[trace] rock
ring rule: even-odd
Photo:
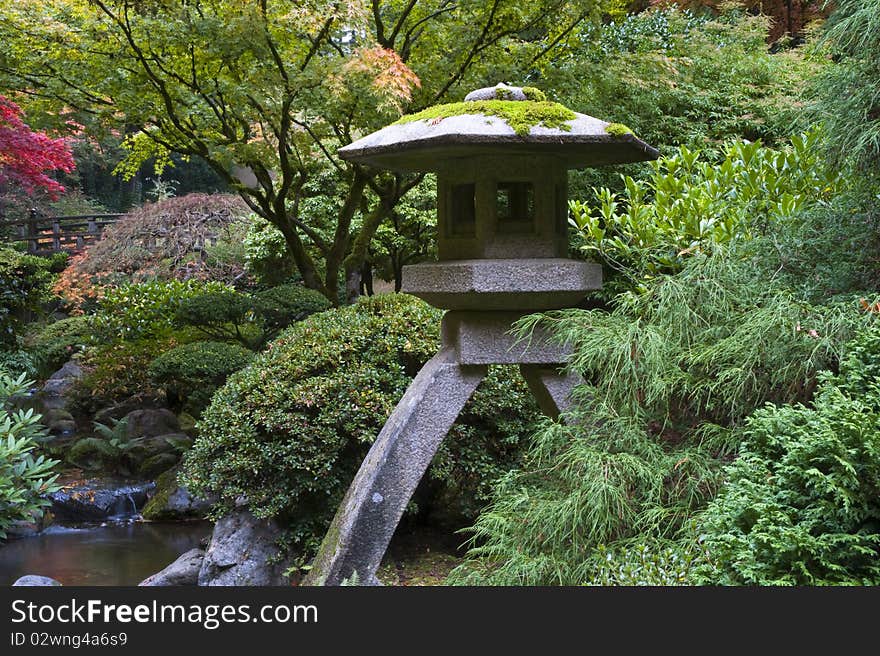
[[[56,518],[68,521],[98,521],[112,517],[130,517],[138,514],[138,509],[143,507],[149,495],[155,488],[155,482],[139,483],[127,483],[121,484],[96,481],[87,481],[83,484],[61,490],[49,495],[52,505],[52,511]]]
[[[179,462],[179,458],[175,453],[159,453],[149,457],[142,462],[137,470],[138,476],[145,478],[154,478],[174,467]]]
[[[102,409],[94,414],[93,421],[109,426],[113,426],[113,420],[120,420],[133,411],[145,409],[156,409],[154,403],[146,399],[135,396],[116,404]]]
[[[194,432],[196,428],[196,424],[197,420],[191,415],[189,413],[184,412],[178,415],[180,428],[181,432],[188,433]]]
[[[155,492],[144,507],[142,513],[144,519],[156,521],[163,520],[200,519],[205,517],[212,505],[211,501],[193,497],[185,487],[177,482],[178,469],[166,471],[157,479]]]
[[[101,438],[85,437],[74,442],[65,452],[65,460],[75,466],[85,470],[97,470],[107,467],[111,467],[117,458],[117,454],[107,441]]]
[[[49,408],[43,416],[42,421],[52,435],[69,435],[76,431],[76,423],[74,417],[67,411],[62,408]]]
[[[193,549],[186,552],[165,568],[142,581],[138,586],[197,586],[199,574],[205,555],[205,551],[201,549]]]
[[[179,422],[176,415],[168,409],[161,408],[157,409],[141,409],[132,411],[125,415],[127,422],[127,432],[130,439],[141,437],[152,437],[178,433],[180,429]]]
[[[198,576],[198,586],[278,586],[289,585],[283,573],[290,565],[285,561],[269,563],[277,554],[276,541],[282,531],[273,520],[257,519],[248,510],[238,509],[217,522]]]
[[[67,404],[67,395],[75,382],[84,376],[84,371],[75,360],[71,360],[66,363],[47,380],[36,396],[37,407],[44,415],[52,410],[65,408]]]
[[[166,470],[177,462],[180,458],[180,453],[191,445],[192,441],[190,437],[182,433],[169,433],[160,435],[146,435],[136,439],[140,440],[126,452],[126,459],[130,463],[132,470],[141,472],[147,469],[152,469],[152,473],[143,473],[142,475],[149,478]]]
[[[25,575],[16,580],[12,585],[13,587],[18,586],[61,586],[62,584],[58,581],[52,578],[38,575]]]

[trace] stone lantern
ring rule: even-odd
[[[517,364],[543,411],[555,418],[568,407],[569,394],[580,379],[561,370],[569,352],[538,334],[521,342],[510,334],[512,323],[528,313],[574,306],[603,283],[599,264],[568,259],[567,169],[655,159],[659,153],[620,125],[611,124],[546,101],[539,90],[501,85],[471,92],[464,102],[438,106],[404,119],[338,150],[343,159],[401,172],[433,172],[437,175],[438,261],[403,267],[403,290],[447,311],[442,320],[442,349],[419,372],[381,431],[344,498],[305,583],[337,585],[347,579],[364,584],[377,584],[375,573],[404,510],[444,436],[492,364]]]

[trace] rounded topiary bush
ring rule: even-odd
[[[284,284],[263,291],[255,295],[255,309],[261,317],[268,332],[280,330],[295,322],[300,321],[313,314],[329,309],[332,305],[327,298],[317,291],[297,284]]]
[[[229,375],[247,365],[253,357],[253,352],[237,344],[212,341],[201,341],[181,345],[166,352],[159,356],[150,364],[148,372],[151,379],[157,384],[165,388],[166,397],[172,405],[179,405],[186,408],[189,412],[197,414],[208,404],[215,390],[224,383]]]
[[[216,495],[218,515],[230,510],[244,496],[255,515],[282,517],[293,542],[312,549],[322,536],[338,504],[372,442],[416,372],[438,350],[440,312],[412,296],[396,294],[366,298],[353,305],[316,314],[290,327],[245,369],[233,375],[214,396],[199,425],[199,436],[184,462],[182,481],[196,496]],[[429,470],[417,500],[424,511],[441,508],[445,515],[469,520],[487,497],[492,480],[512,466],[538,412],[515,368],[497,367],[477,391]]]

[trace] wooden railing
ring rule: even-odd
[[[77,252],[100,238],[104,228],[120,219],[124,214],[88,214],[67,216],[47,217],[40,216],[36,211],[31,211],[29,219],[10,221],[0,221],[0,231],[8,232],[10,228],[13,234],[4,240],[14,242],[27,242],[27,252],[38,255],[55,253],[60,251]]]

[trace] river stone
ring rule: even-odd
[[[177,464],[180,458],[177,454],[169,452],[154,454],[147,458],[141,463],[137,469],[138,476],[145,478],[154,478],[169,470]]]
[[[205,556],[205,550],[195,548],[186,552],[162,570],[148,577],[137,585],[141,586],[197,586],[200,569]]]
[[[179,429],[179,422],[177,416],[169,410],[164,408],[157,409],[141,409],[130,412],[125,416],[127,423],[127,432],[129,439],[141,437],[153,437],[177,433]]]
[[[209,500],[193,497],[186,488],[177,482],[178,468],[164,472],[157,480],[155,492],[144,507],[142,513],[144,519],[155,521],[163,520],[200,519],[205,517],[212,505]]]
[[[52,505],[52,511],[56,518],[68,521],[98,521],[111,517],[133,516],[138,514],[140,508],[145,504],[149,494],[156,487],[154,482],[141,483],[109,484],[98,481],[88,481],[81,485],[60,490],[49,495]]]
[[[269,563],[277,554],[276,542],[282,531],[275,522],[269,519],[256,519],[250,511],[239,508],[217,522],[198,577],[198,586],[281,586],[289,584],[283,574],[290,564],[284,561]]]
[[[66,363],[47,380],[36,396],[39,409],[44,415],[54,409],[64,409],[68,403],[67,395],[76,381],[84,376],[84,371],[76,361],[72,360]]]
[[[140,397],[131,397],[111,406],[103,408],[96,413],[93,418],[94,421],[108,426],[112,426],[114,420],[120,420],[133,411],[145,409],[156,409],[153,403]]]
[[[48,429],[51,434],[56,435],[62,435],[74,433],[76,429],[76,423],[74,417],[67,411],[62,408],[49,408],[43,416],[41,421]]]
[[[52,578],[39,575],[25,575],[16,580],[11,586],[16,587],[61,586],[62,584],[58,581]]]

